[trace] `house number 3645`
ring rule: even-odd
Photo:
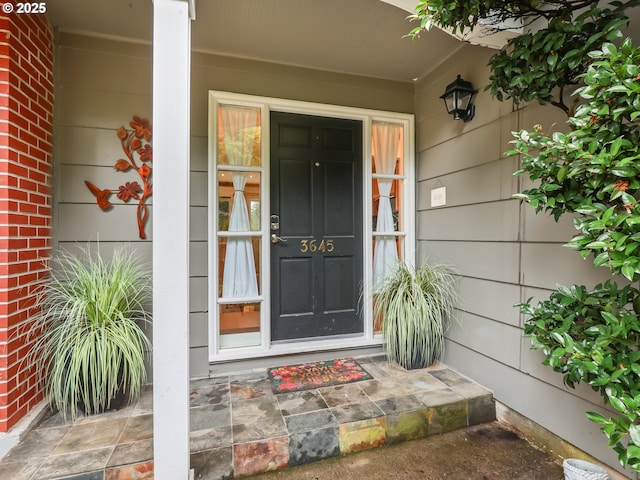
[[[333,239],[323,240],[319,243],[315,240],[300,240],[300,252],[305,253],[309,252],[313,253],[318,251],[323,252],[333,252],[335,248]]]

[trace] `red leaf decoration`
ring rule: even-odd
[[[147,144],[143,147],[138,149],[137,152],[139,156],[141,161],[152,161],[152,149],[151,145]]]
[[[146,183],[146,181],[151,174],[151,169],[147,164],[143,164],[139,169],[140,175],[143,179]]]
[[[140,178],[141,182],[127,182],[116,190],[102,190],[89,181],[85,180],[85,184],[96,198],[99,207],[104,210],[109,209],[112,205],[108,198],[113,192],[122,201],[127,202],[132,198],[138,201],[136,213],[140,239],[146,239],[145,227],[149,214],[149,210],[146,204],[147,199],[152,195],[153,189],[150,180],[152,173],[151,165],[153,157],[152,147],[149,143],[152,136],[152,128],[147,118],[133,116],[133,120],[129,124],[134,131],[126,130],[124,125],[117,129],[116,134],[119,139],[126,158],[118,159],[114,165],[116,171],[125,172],[129,170],[134,170]],[[136,152],[140,160],[140,167],[135,158]]]
[[[111,194],[111,190],[107,189],[101,190],[97,186],[90,182],[85,180],[85,184],[96,198],[98,206],[104,211],[113,205],[108,201],[108,198]]]
[[[120,140],[124,140],[128,135],[127,132],[124,127],[120,127],[117,131],[117,135]]]
[[[117,195],[117,197],[126,202],[127,202],[132,198],[138,200],[140,199],[140,195],[143,191],[138,182],[134,181],[135,182],[126,182],[124,186],[120,186]]]
[[[131,168],[131,163],[128,161],[124,159],[120,159],[114,164],[114,169],[120,171],[126,171]]]
[[[149,123],[148,119],[134,116],[132,122],[130,122],[130,126],[134,129],[134,135],[138,138],[143,138],[147,141],[149,141],[152,135],[151,126]]]

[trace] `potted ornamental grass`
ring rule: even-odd
[[[444,352],[444,336],[452,320],[457,298],[456,278],[454,269],[450,266],[441,264],[432,265],[428,264],[415,268],[407,263],[400,262],[395,269],[391,270],[374,289],[374,314],[381,322],[382,330],[385,336],[387,358],[407,369],[424,368],[441,359]]]
[[[118,407],[116,401],[131,401],[139,398],[141,387],[146,381],[145,361],[151,346],[143,328],[152,318],[146,307],[151,299],[151,274],[129,247],[118,245],[108,261],[88,246],[81,248],[78,252],[62,251],[52,259],[49,278],[40,292],[38,305],[40,310],[31,333],[37,336],[30,356],[39,370],[50,404],[65,416],[69,413],[75,419],[79,408],[89,415]]]

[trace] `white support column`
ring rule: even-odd
[[[189,186],[190,145],[190,4],[183,0],[153,0],[153,146],[154,150],[153,191],[153,402],[154,479],[159,480],[188,480],[190,467],[189,448]]]

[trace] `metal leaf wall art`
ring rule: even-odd
[[[127,203],[132,199],[137,200],[138,204],[136,212],[140,239],[146,239],[145,226],[148,216],[148,208],[145,202],[152,194],[152,186],[151,181],[153,154],[151,144],[152,128],[147,118],[133,116],[133,120],[129,124],[133,130],[126,130],[123,125],[116,131],[126,158],[118,159],[114,165],[114,169],[121,172],[136,170],[142,185],[137,181],[127,181],[116,189],[101,189],[86,179],[85,184],[96,198],[98,206],[104,211],[109,210],[113,205],[108,199],[114,192],[117,198]]]

